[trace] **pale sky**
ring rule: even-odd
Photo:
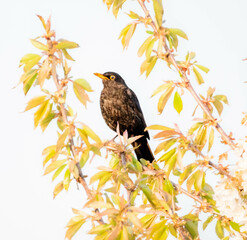
[[[101,81],[92,74],[96,72],[116,71],[125,79],[128,86],[132,88],[138,96],[147,124],[161,124],[172,127],[174,123],[178,123],[182,130],[186,131],[191,124],[193,110],[196,105],[192,98],[187,94],[183,95],[184,105],[180,118],[172,107],[172,101],[168,102],[168,106],[162,115],[158,115],[157,110],[158,97],[149,99],[155,88],[161,84],[163,80],[171,80],[178,79],[175,71],[169,70],[162,61],[158,63],[149,77],[140,76],[140,64],[145,59],[137,57],[137,50],[147,36],[143,26],[138,28],[127,51],[122,50],[121,42],[117,40],[121,29],[131,21],[127,15],[120,13],[117,21],[100,0],[49,0],[38,1],[24,0],[5,1],[0,10],[1,33],[0,44],[0,52],[1,80],[3,84],[0,89],[1,107],[1,146],[2,152],[0,174],[0,219],[1,239],[8,240],[18,239],[33,240],[54,240],[64,239],[66,224],[73,215],[71,208],[81,209],[86,200],[85,191],[73,182],[68,192],[62,192],[54,201],[52,192],[55,184],[51,182],[51,175],[43,176],[42,158],[41,153],[44,148],[56,142],[56,130],[55,125],[51,126],[42,134],[40,129],[33,130],[33,112],[22,113],[28,100],[39,93],[38,89],[25,98],[21,86],[12,89],[18,82],[22,72],[18,67],[20,58],[27,53],[38,53],[28,40],[44,33],[42,27],[35,13],[41,15],[45,18],[52,15],[52,28],[56,30],[57,38],[63,38],[77,42],[81,48],[70,51],[76,62],[72,63],[72,74],[75,78],[84,78],[88,80],[95,91],[89,95],[93,103],[88,104],[87,111],[74,96],[69,98],[75,110],[78,114],[78,119],[89,125],[104,140],[115,135],[105,124],[100,112],[99,103],[99,97],[102,86]],[[231,130],[236,139],[243,137],[246,132],[246,128],[241,128],[240,123],[243,111],[247,111],[247,74],[247,62],[242,61],[247,55],[247,33],[246,29],[247,15],[247,0],[206,0],[165,0],[164,4],[166,27],[182,28],[189,36],[189,41],[181,40],[178,48],[179,56],[183,57],[188,51],[196,51],[198,63],[210,67],[210,72],[204,76],[205,84],[199,87],[192,79],[195,89],[204,95],[209,86],[216,87],[216,94],[227,94],[230,105],[225,107],[221,123],[228,134]],[[96,166],[101,165],[104,158],[86,165],[83,170],[85,174],[97,172]],[[144,15],[135,0],[128,0],[123,10],[128,13],[129,7],[140,14]],[[89,225],[84,225],[74,239],[94,239],[87,233]],[[214,225],[203,233],[201,239],[217,239],[213,233]],[[150,143],[154,151],[156,143],[152,139]],[[149,134],[154,135],[154,131]]]

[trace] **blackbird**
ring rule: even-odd
[[[134,148],[138,161],[142,158],[151,162],[155,159],[148,144],[147,139],[149,139],[149,133],[145,131],[146,125],[142,111],[139,102],[135,93],[128,87],[123,79],[119,74],[112,72],[107,72],[103,74],[95,73],[96,76],[100,77],[103,81],[104,88],[101,93],[100,100],[100,104],[102,115],[107,125],[114,131],[116,131],[118,122],[121,136],[126,129],[129,136],[133,136],[144,135],[138,139],[132,144]]]

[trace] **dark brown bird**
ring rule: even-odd
[[[114,131],[116,130],[118,122],[121,135],[126,129],[129,136],[133,136],[144,135],[132,144],[135,150],[138,160],[142,158],[151,162],[155,159],[150,149],[147,139],[149,139],[149,133],[145,131],[146,125],[142,111],[138,100],[134,92],[127,86],[125,82],[119,74],[112,72],[107,72],[103,74],[95,73],[96,76],[100,77],[103,81],[104,88],[101,93],[100,100],[100,105],[102,114],[105,121],[108,126]]]

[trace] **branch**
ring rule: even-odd
[[[91,199],[93,196],[91,191],[88,186],[84,177],[81,170],[79,162],[77,162],[76,165],[77,168],[79,173],[79,176],[77,180],[83,187],[86,193],[88,198]],[[63,86],[59,84],[59,81],[57,77],[56,66],[56,56],[54,55],[52,55],[52,77],[55,84],[58,92],[62,90],[63,88]],[[63,120],[65,124],[69,126],[70,124],[68,120],[64,104],[62,103],[57,103],[59,104],[62,117]],[[77,151],[76,151],[74,142],[73,137],[73,136],[70,131],[69,135],[70,143],[70,148],[72,153],[74,157],[78,155]],[[49,38],[48,40],[48,45],[52,50],[53,46],[52,42]],[[100,220],[96,220],[101,224],[104,223],[102,218],[98,219]],[[95,208],[95,213],[99,213],[99,209]]]
[[[192,86],[185,72],[181,72],[181,71],[175,59],[168,46],[167,45],[166,41],[164,41],[164,48],[168,54],[170,60],[172,64],[175,68],[182,76],[182,80],[184,81],[186,89],[189,91],[196,101],[212,122],[214,122],[216,130],[219,132],[222,137],[223,140],[234,150],[236,147],[235,143],[232,140],[225,132],[219,123],[215,123],[215,118],[212,115],[208,108],[202,101]],[[146,18],[150,18],[151,19],[151,23],[150,24],[154,31],[154,32],[158,34],[159,30],[157,29],[156,25],[151,17],[149,12],[143,0],[138,0],[138,2],[142,8],[146,16]]]

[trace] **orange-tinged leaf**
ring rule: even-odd
[[[132,23],[130,27],[128,32],[126,34],[124,39],[124,43],[123,47],[126,48],[127,48],[132,37],[135,31],[137,23],[136,25],[136,23]]]
[[[175,130],[166,130],[161,132],[160,132],[153,136],[153,138],[168,138],[178,134]]]
[[[86,203],[84,207],[95,208],[93,209],[100,208],[112,208],[112,205],[109,203],[107,203],[103,201],[96,201],[92,202],[87,204]]]
[[[47,166],[44,172],[44,175],[48,174],[58,168],[65,164],[67,161],[67,159],[63,159],[65,160],[58,160],[53,162],[49,165]]]
[[[46,25],[44,20],[42,16],[38,15],[37,16],[40,20],[45,30],[46,30]]]
[[[51,68],[50,69],[49,59],[47,59],[49,58],[45,59],[38,73],[38,81],[41,88],[42,88],[45,80],[48,76]]]
[[[140,229],[144,228],[143,227],[142,224],[140,220],[137,216],[135,216],[137,215],[132,212],[127,212],[127,215],[131,222]]]
[[[158,112],[161,114],[163,112],[164,108],[172,93],[174,89],[174,87],[171,83],[170,86],[168,86],[166,90],[161,96],[158,102]]]
[[[66,232],[65,238],[69,240],[73,239],[72,238],[85,222],[86,220],[81,216],[76,216],[72,218],[69,222],[67,226],[68,228]]]
[[[139,135],[137,136],[128,138],[127,143],[128,145],[131,144],[143,136],[144,135]]]
[[[62,148],[64,145],[64,143],[70,132],[70,129],[68,128],[67,127],[64,131],[59,137],[57,141],[56,150],[56,152],[59,152]]]
[[[81,85],[74,81],[73,84],[73,89],[76,96],[81,103],[86,107],[87,103],[89,100],[89,98],[83,87]]]
[[[53,193],[53,198],[54,198],[64,189],[63,185],[63,181],[59,182],[55,187]]]
[[[41,96],[40,96],[32,98],[27,104],[27,105],[24,111],[27,111],[35,107],[36,107],[41,104],[45,101],[47,96],[45,95]]]

